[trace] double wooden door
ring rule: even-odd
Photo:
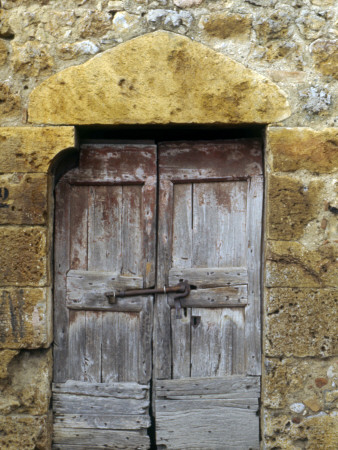
[[[86,144],[81,147],[79,166],[62,177],[56,188],[54,320],[54,372],[53,395],[54,427],[53,448],[70,450],[91,449],[259,449],[258,401],[260,390],[260,269],[262,202],[262,159],[260,142],[254,139],[225,141],[178,142],[121,144]],[[115,303],[110,303],[106,292],[177,285],[181,280],[187,280],[191,288],[190,294],[181,300],[182,315],[178,319],[172,294],[144,295],[116,299]]]

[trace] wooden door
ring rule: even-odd
[[[151,374],[151,352],[153,297],[145,296],[121,300],[115,305],[110,305],[104,292],[115,290],[153,286],[155,282],[155,255],[156,191],[156,147],[151,145],[82,146],[79,167],[67,173],[57,185],[56,193],[54,327],[55,331],[53,400],[54,418],[54,448],[66,450],[100,448],[149,448],[147,429],[150,425],[149,406],[149,393]]]
[[[154,365],[156,435],[158,444],[168,449],[238,449],[259,448],[259,419],[257,415],[260,386],[260,260],[262,208],[262,170],[261,151],[259,141],[245,141],[163,143],[159,148],[159,205],[158,284],[172,284],[187,279],[192,288],[190,295],[181,301],[185,311],[181,319],[176,319],[172,302],[162,294],[155,303]]]
[[[57,185],[56,195],[55,268],[55,332],[53,402],[54,414],[54,449],[118,448],[129,449],[155,448],[162,449],[259,449],[257,412],[260,387],[260,251],[262,205],[262,167],[260,143],[254,139],[229,141],[162,143],[157,150],[154,145],[87,145],[82,147],[79,167],[67,173]],[[182,318],[176,317],[172,295],[142,296],[121,299],[114,305],[109,304],[104,293],[112,290],[173,285],[187,278],[192,289],[190,295],[182,300]],[[156,188],[159,183],[158,226],[156,231]],[[156,150],[159,156],[157,177]]]

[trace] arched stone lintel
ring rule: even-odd
[[[245,67],[241,64],[201,44],[195,42],[186,37],[163,31],[158,31],[130,40],[94,57],[82,65],[70,67],[48,78],[31,93],[29,107],[29,119],[30,123],[58,125],[78,125],[99,124],[103,125],[148,124],[213,124],[228,125],[267,124],[280,121],[288,117],[291,113],[285,93],[279,87],[263,76]]]

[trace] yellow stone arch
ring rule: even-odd
[[[290,109],[285,94],[279,87],[263,76],[245,67],[241,64],[213,50],[186,37],[163,31],[157,31],[131,40],[92,58],[84,64],[68,68],[50,77],[35,89],[30,96],[29,111],[29,119],[30,123],[57,125],[79,125],[186,124],[213,124],[228,125],[251,124],[267,124],[283,120],[290,115]]]

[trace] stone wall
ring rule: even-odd
[[[337,196],[338,132],[336,128],[338,71],[337,4],[332,0],[250,0],[246,1],[178,0],[171,1],[45,0],[0,0],[0,268],[0,447],[10,449],[48,449],[50,445],[50,389],[52,358],[51,274],[52,204],[50,166],[55,156],[65,149],[75,146],[74,122],[58,122],[69,126],[36,126],[28,121],[29,94],[46,79],[68,67],[81,64],[98,54],[140,35],[157,30],[168,30],[187,37],[231,58],[258,74],[249,89],[255,90],[255,83],[262,74],[284,91],[291,106],[291,114],[285,114],[285,104],[279,117],[265,118],[261,123],[271,124],[266,131],[266,198],[263,314],[264,320],[263,341],[264,361],[262,405],[262,446],[267,449],[338,449],[337,415],[338,411],[337,304]],[[196,79],[187,77],[183,70],[180,83],[185,82],[183,92],[195,88]],[[237,123],[249,124],[243,113],[238,113]],[[263,92],[262,87],[256,87],[253,103]],[[213,60],[205,59],[202,64],[206,70]],[[41,124],[50,124],[46,114],[46,120],[36,120]],[[160,115],[158,124],[169,122]],[[202,102],[198,113],[203,116]]]

